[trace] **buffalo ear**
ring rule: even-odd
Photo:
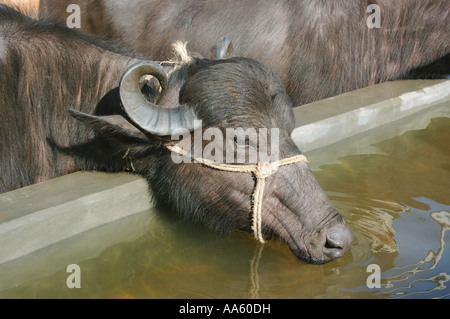
[[[69,111],[71,116],[100,134],[114,139],[120,142],[127,144],[131,143],[136,144],[148,144],[150,140],[148,136],[133,125],[122,116],[120,115],[97,116],[88,114],[71,109]]]
[[[231,38],[227,37],[221,37],[211,49],[211,60],[227,59],[233,57],[234,53],[233,45],[232,42]]]

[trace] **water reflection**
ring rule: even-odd
[[[448,268],[450,260],[450,256],[448,252],[445,255],[445,233],[450,227],[450,206],[446,206],[446,210],[431,212],[429,218],[439,224],[440,228],[439,245],[436,252],[431,250],[421,259],[418,262],[403,266],[398,266],[385,273],[386,283],[384,289],[394,297],[421,297],[420,294],[427,294],[427,296],[440,297],[450,297],[450,292],[447,286],[450,279],[448,272]],[[436,202],[434,206],[440,206]],[[417,289],[417,287],[422,287],[422,289]]]
[[[432,120],[427,129],[412,131],[374,145],[380,150],[379,154],[340,157],[340,164],[324,165],[317,173],[319,179],[331,193],[333,201],[349,222],[358,240],[352,252],[356,262],[348,267],[363,272],[368,263],[380,264],[382,284],[381,288],[373,292],[371,297],[412,298],[444,298],[450,296],[450,290],[448,286],[450,261],[449,253],[445,251],[446,231],[449,226],[450,208],[449,204],[450,174],[450,150],[448,142],[450,138],[450,118],[438,118]],[[365,285],[343,290],[352,295],[364,296],[364,292],[372,291]],[[368,194],[376,195],[383,200],[369,198]]]

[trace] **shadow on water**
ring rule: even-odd
[[[263,247],[253,240],[253,235],[241,232],[225,235],[214,234],[197,225],[181,221],[161,208],[140,214],[88,232],[54,245],[50,248],[0,267],[0,298],[326,298],[445,298],[450,296],[449,280],[450,256],[444,245],[449,242],[450,212],[450,147],[450,119],[446,117],[433,118],[426,129],[412,130],[371,145],[375,151],[370,154],[355,154],[341,149],[339,157],[314,169],[314,173],[355,234],[355,242],[352,250],[341,258],[324,265],[309,265],[297,260],[285,243],[273,239]],[[66,266],[72,263],[78,264],[82,272],[80,289],[68,289]],[[376,263],[381,269],[381,287],[372,289],[367,286],[368,275],[367,267]],[[308,156],[313,163],[316,157],[329,158],[333,148],[326,148]],[[104,243],[104,247],[94,250],[94,244]]]

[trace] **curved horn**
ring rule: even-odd
[[[195,130],[194,121],[198,119],[194,110],[180,106],[176,108],[169,108],[157,105],[147,101],[141,92],[139,86],[140,79],[145,75],[150,75],[154,76],[158,79],[163,90],[167,88],[168,82],[167,74],[162,66],[155,62],[151,61],[141,61],[129,67],[122,77],[120,83],[120,95],[124,110],[130,119],[140,128],[150,133],[161,136],[171,135],[173,131],[178,128],[184,128],[190,131]]]

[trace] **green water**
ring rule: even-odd
[[[324,265],[309,265],[297,260],[284,243],[273,239],[263,247],[253,240],[253,235],[239,232],[224,237],[210,232],[202,227],[181,221],[165,212],[163,208],[143,213],[91,231],[52,246],[42,251],[0,267],[0,298],[450,298],[450,253],[445,244],[450,242],[450,160],[450,117],[439,115],[426,120],[424,128],[403,129],[395,134],[397,127],[409,122],[392,125],[384,130],[395,133],[381,140],[373,137],[386,133],[373,132],[307,154],[314,172],[323,187],[354,233],[355,241],[351,251],[341,258]],[[73,263],[79,264],[81,272],[81,289],[68,289],[66,266]],[[367,266],[377,264],[380,270],[380,288],[369,288]],[[441,110],[450,107],[447,103]]]

